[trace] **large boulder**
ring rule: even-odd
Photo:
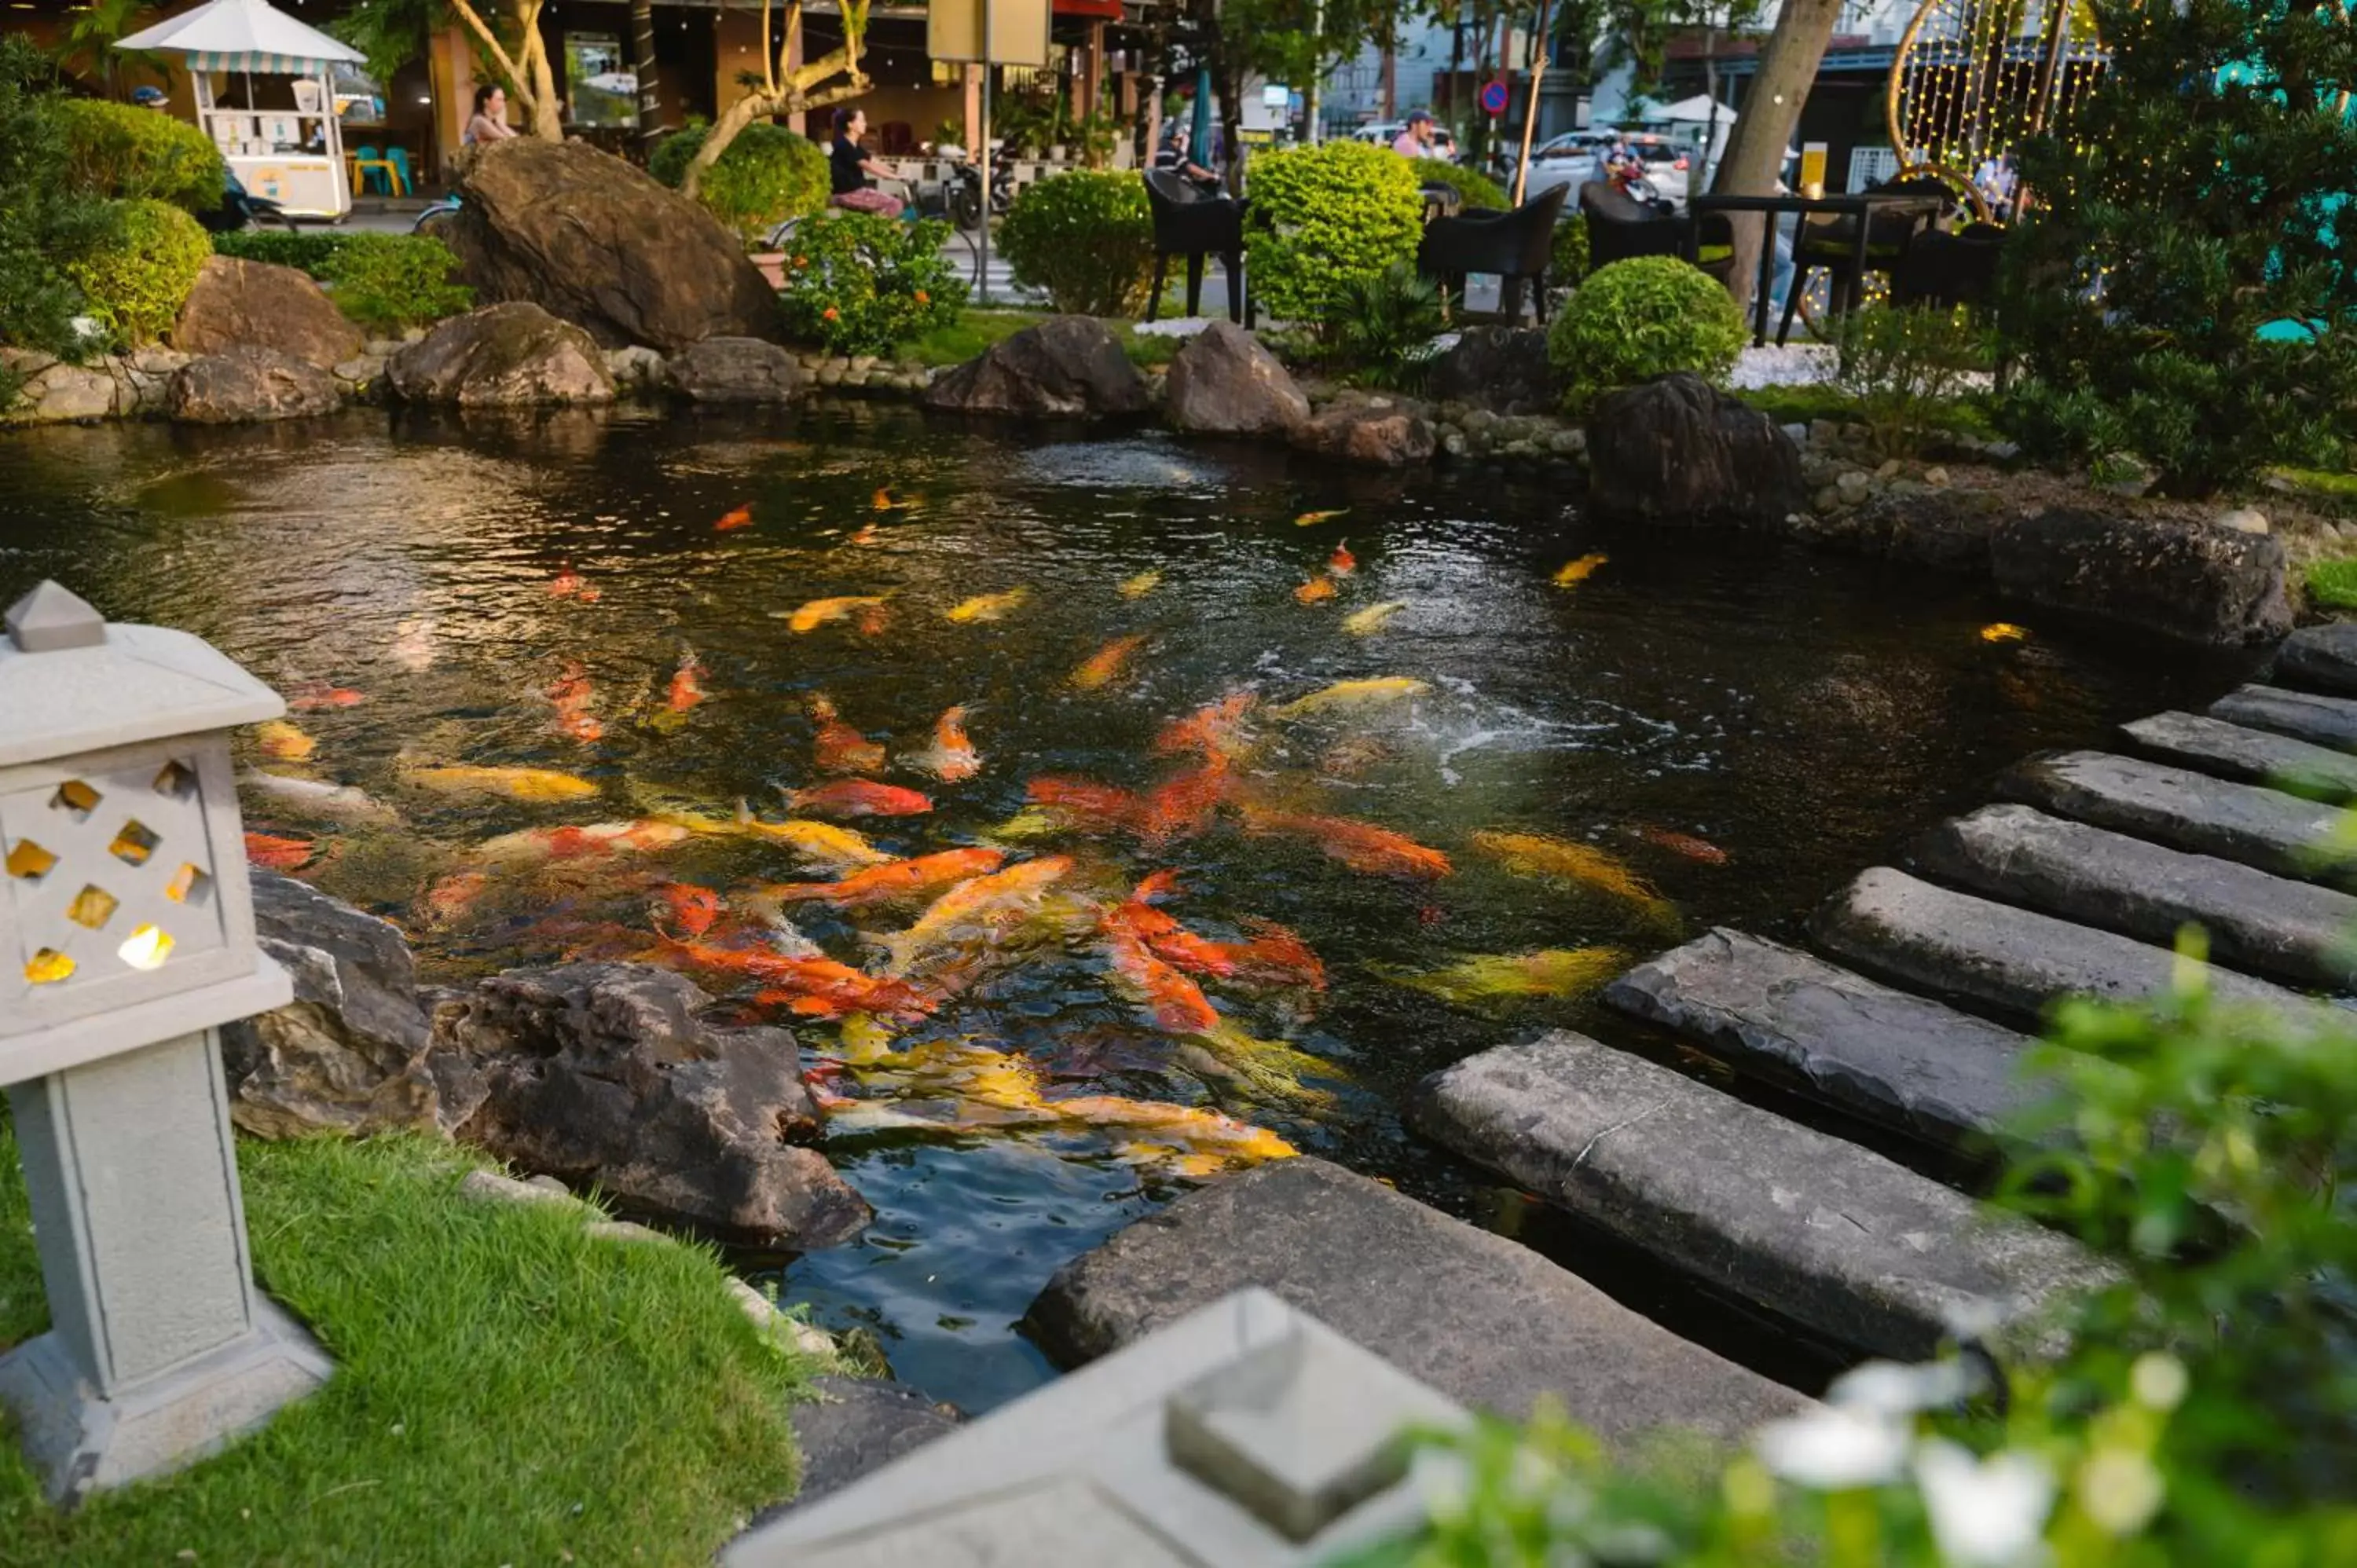
[[[193,359],[172,374],[165,391],[164,410],[175,421],[197,424],[249,423],[321,415],[337,412],[344,403],[340,384],[330,371],[275,349],[247,347]]]
[[[1170,365],[1165,388],[1165,413],[1172,426],[1188,433],[1243,436],[1285,436],[1310,418],[1310,403],[1284,366],[1250,333],[1230,322],[1217,321],[1182,345]]]
[[[672,356],[662,368],[672,388],[684,397],[698,403],[778,403],[791,402],[807,389],[808,378],[791,354],[771,343],[750,337],[709,338]],[[608,355],[609,370],[616,360]]]
[[[460,258],[460,275],[484,302],[530,301],[586,329],[605,348],[643,344],[670,354],[711,336],[776,338],[781,330],[775,293],[747,256],[743,244],[702,206],[657,182],[641,170],[582,141],[554,143],[522,136],[481,147],[458,174],[459,209],[436,231]]]
[[[2286,554],[2277,539],[2207,525],[2072,509],[2051,509],[2029,517],[2002,520],[1989,539],[1990,568],[1999,591],[2032,603],[2209,644],[2237,645],[2273,640],[2291,631],[2292,615],[2286,591]]]
[[[847,1241],[864,1227],[870,1210],[818,1152],[802,1144],[818,1133],[817,1108],[801,1079],[792,1033],[775,1027],[717,1028],[698,1016],[710,999],[689,981],[670,972],[643,966],[587,963],[497,975],[440,1010],[435,1022],[437,1049],[456,1053],[479,1073],[487,1096],[457,1134],[521,1166],[606,1191],[628,1207],[735,1241],[760,1247],[811,1249]]]
[[[286,1006],[223,1026],[222,1046],[230,1079],[232,1118],[242,1130],[269,1139],[325,1133],[359,1136],[400,1130],[446,1133],[474,1109],[465,1090],[456,1085],[447,1102],[429,1060],[430,1024],[420,1001],[412,953],[396,928],[292,878],[256,869],[251,877],[259,945],[293,977],[296,1000]]]
[[[1710,523],[1781,527],[1786,516],[1803,510],[1806,497],[1798,448],[1774,421],[1688,373],[1679,372],[1607,394],[1591,410],[1587,425],[1589,468],[1588,507],[1592,514],[1605,521],[1680,524]]]
[[[295,268],[216,254],[206,261],[181,311],[170,339],[180,351],[196,356],[221,354],[243,347],[272,349],[324,371],[361,355],[366,340],[363,331],[345,317],[324,291],[306,274]]]
[[[486,306],[440,323],[427,337],[393,353],[384,368],[387,383],[395,395],[405,400],[479,407],[610,403],[616,393],[601,351],[586,331],[528,302],[511,302]]]
[[[1553,412],[1556,403],[1544,330],[1493,326],[1466,328],[1457,344],[1435,360],[1424,388],[1435,400],[1461,402],[1502,413],[1522,414]]]
[[[1101,321],[1084,316],[1056,316],[1005,338],[976,357],[937,379],[924,394],[925,406],[946,412],[1076,418],[1092,418],[1144,413],[1149,405],[1149,390],[1112,331]]]
[[[1294,446],[1321,457],[1361,467],[1401,467],[1429,461],[1437,449],[1437,435],[1420,406],[1406,400],[1373,396],[1363,400],[1338,401],[1291,433]]]

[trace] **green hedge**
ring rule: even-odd
[[[756,121],[744,128],[701,178],[696,199],[724,223],[750,242],[786,219],[806,217],[825,208],[831,186],[827,152],[808,138],[772,123]],[[649,161],[650,174],[676,189],[709,135],[709,124],[694,123],[660,142]]]
[[[1620,261],[1599,269],[1574,292],[1549,331],[1549,357],[1566,386],[1566,408],[1577,413],[1600,393],[1675,371],[1690,371],[1721,384],[1732,370],[1747,336],[1741,313],[1723,286],[1687,263],[1674,257],[1651,256]]]
[[[1143,181],[1135,173],[1070,171],[1039,182],[1020,192],[1000,225],[998,242],[1017,284],[1046,290],[1056,311],[1096,316],[1125,316],[1144,306],[1153,267],[1153,225]]]
[[[343,232],[250,230],[212,235],[212,249],[223,255],[296,268],[322,280],[327,279],[334,254],[355,235]]]
[[[107,101],[64,99],[54,105],[69,146],[68,177],[89,194],[121,199],[150,199],[167,201],[194,213],[221,207],[226,186],[226,166],[211,140],[193,125],[156,111]]]
[[[361,233],[348,236],[329,260],[326,280],[334,301],[347,317],[367,328],[382,333],[395,333],[464,312],[473,306],[473,290],[452,280],[458,258],[444,244],[433,237]]]
[[[1370,285],[1394,263],[1413,261],[1421,231],[1423,203],[1417,165],[1383,148],[1348,141],[1270,152],[1254,159],[1246,238],[1250,288],[1265,310],[1277,318],[1323,327],[1348,286]]]
[[[1513,207],[1511,192],[1480,172],[1438,159],[1423,159],[1412,165],[1421,185],[1445,185],[1458,192],[1464,209],[1506,210]]]
[[[64,263],[66,272],[83,294],[87,313],[102,326],[113,348],[128,349],[153,341],[174,323],[211,250],[205,231],[186,210],[156,199],[139,199],[119,203],[119,231],[114,242]]]
[[[89,196],[67,177],[69,158],[53,62],[22,34],[0,33],[0,343],[75,356],[83,349],[73,320],[84,309],[81,295],[65,269],[68,258],[102,250],[109,243],[119,217],[114,205]],[[12,402],[16,390],[6,374],[0,374],[0,408]]]

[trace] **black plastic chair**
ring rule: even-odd
[[[1995,295],[2002,248],[2007,231],[1996,224],[1975,222],[1951,232],[1933,228],[1914,235],[1891,270],[1891,298],[1895,305],[1986,308]]]
[[[1641,201],[1608,182],[1587,182],[1579,187],[1579,207],[1588,232],[1589,273],[1612,263],[1643,256],[1670,255],[1687,262],[1725,285],[1734,266],[1734,232],[1731,220],[1723,214],[1680,214],[1667,200]]]
[[[1839,316],[1855,307],[1863,281],[1856,265],[1857,217],[1842,215],[1803,220],[1794,239],[1795,274],[1778,330],[1776,343],[1784,345],[1813,268],[1827,270],[1833,311]],[[1936,215],[1930,207],[1885,209],[1871,214],[1867,230],[1867,271],[1894,272],[1916,239],[1954,212],[1958,196],[1945,181],[1931,177],[1909,177],[1869,187],[1871,192],[1915,195],[1940,199]]]
[[[1228,281],[1230,320],[1251,325],[1243,273],[1243,203],[1223,196],[1207,196],[1189,182],[1168,171],[1153,170],[1143,173],[1154,227],[1155,266],[1146,320],[1156,320],[1171,255],[1183,255],[1187,261],[1189,317],[1199,316],[1205,256],[1215,254],[1221,258]]]
[[[1419,272],[1460,293],[1467,274],[1491,274],[1501,276],[1501,314],[1510,322],[1520,318],[1523,281],[1534,282],[1534,305],[1539,325],[1546,323],[1544,274],[1550,263],[1555,223],[1569,193],[1566,187],[1558,187],[1511,211],[1480,210],[1434,220],[1425,228],[1416,257]]]

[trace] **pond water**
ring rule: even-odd
[[[1624,961],[1717,923],[1788,938],[1814,902],[2039,746],[2095,743],[2120,719],[2207,697],[2237,673],[2227,661],[2038,624],[1957,582],[1707,536],[1591,536],[1555,488],[1483,475],[1366,478],[1252,449],[967,428],[874,407],[729,419],[619,415],[471,426],[359,414],[305,430],[59,429],[0,438],[0,593],[53,575],[115,617],[186,627],[307,703],[261,768],[360,788],[393,814],[341,822],[271,793],[248,796],[249,827],[316,844],[306,876],[404,925],[436,981],[578,954],[660,953],[748,1015],[793,1023],[834,1111],[826,1151],[877,1212],[861,1242],[767,1265],[830,1326],[873,1326],[899,1374],[936,1396],[986,1409],[1050,1375],[1013,1323],[1052,1269],[1206,1174],[1272,1150],[1210,1110],[1478,1217],[1483,1184],[1401,1131],[1396,1106],[1417,1076],[1503,1038],[1558,1024],[1656,1048],[1595,1003],[1593,985]],[[830,1016],[800,969],[727,956],[817,950],[881,972],[888,935],[927,907],[744,896],[858,870],[849,849],[740,827],[788,820],[781,792],[823,786],[834,765],[929,797],[928,813],[841,822],[893,856],[997,848],[1009,866],[1069,855],[1062,875],[899,953],[931,1014],[883,1026]],[[468,768],[537,768],[583,780],[576,799],[516,800]],[[960,707],[980,768],[940,779],[936,725]],[[652,822],[621,844],[526,830]],[[1544,951],[1552,963],[1448,972],[1465,959]],[[1141,878],[1170,870],[1177,887],[1155,905],[1128,900]],[[1223,701],[1233,722],[1168,727]],[[1388,683],[1287,707],[1346,680]],[[1323,958],[1316,987],[1285,932]]]

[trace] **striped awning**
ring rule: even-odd
[[[187,64],[192,71],[259,72],[272,74],[318,75],[326,70],[329,62],[317,59],[259,52],[192,51],[187,57]]]

